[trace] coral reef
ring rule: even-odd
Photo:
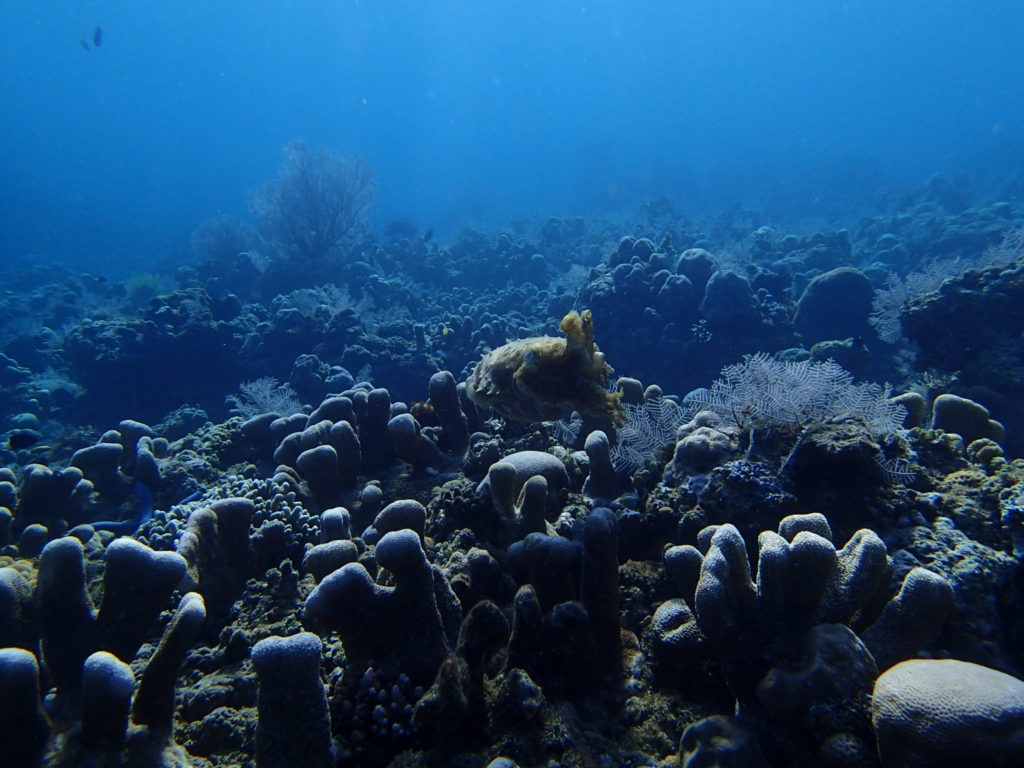
[[[356,161],[295,147],[282,177],[261,191],[262,238],[224,221],[196,235],[201,262],[183,268],[143,306],[138,288],[157,284],[144,275],[118,288],[63,271],[13,273],[0,303],[14,318],[23,299],[39,323],[0,325],[4,468],[0,468],[0,686],[0,760],[16,766],[452,766],[716,765],[893,768],[952,760],[995,766],[1019,763],[1024,621],[1021,617],[1024,487],[1020,398],[1019,247],[1003,235],[1018,223],[1006,203],[973,208],[947,179],[848,229],[789,234],[736,212],[707,229],[652,204],[640,225],[558,218],[489,235],[468,229],[449,244],[398,223],[379,238],[361,227],[372,183]],[[281,234],[303,218],[287,188],[306,173],[355,186],[330,190],[343,219],[293,242]]]

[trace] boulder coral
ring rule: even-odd
[[[1008,674],[975,664],[951,659],[913,659],[897,664],[879,677],[875,684],[871,708],[883,768],[925,768],[936,765],[971,765],[980,768],[1007,768],[1024,764],[1024,682]]]

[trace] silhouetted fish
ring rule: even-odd
[[[433,235],[433,229],[429,228],[423,236],[421,241],[425,243],[432,239]]]
[[[109,521],[95,521],[90,523],[94,529],[111,532],[117,535],[131,535],[143,524],[152,519],[154,508],[152,494],[148,487],[141,481],[137,480],[132,483],[138,497],[139,507],[136,518],[127,520]],[[200,496],[202,492],[198,491],[188,498]]]
[[[100,26],[96,26],[93,32],[92,37],[93,45],[98,48],[102,42],[103,34],[102,30]]]
[[[80,36],[79,40],[81,45],[83,49],[87,51],[91,50],[89,43],[84,36]]]

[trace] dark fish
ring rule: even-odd
[[[102,44],[103,33],[101,27],[96,26],[93,32],[92,37],[93,45],[98,48]]]
[[[10,450],[15,451],[23,450],[29,448],[38,443],[42,436],[38,431],[26,429],[12,431],[9,436],[7,441],[7,445]]]
[[[87,51],[91,50],[89,43],[84,36],[80,36],[79,40],[81,45],[83,49]]]
[[[426,231],[426,232],[422,237],[422,242],[426,243],[432,239],[433,235],[433,229],[431,228]]]
[[[138,497],[139,507],[136,518],[126,520],[108,521],[95,521],[90,523],[94,529],[111,532],[117,535],[131,535],[143,524],[147,522],[152,518],[154,511],[152,493],[140,480],[133,481],[133,487]]]

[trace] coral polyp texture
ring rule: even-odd
[[[1024,704],[1024,461],[1021,457],[1024,267],[1015,254],[970,261],[1013,223],[1001,204],[938,217],[931,197],[850,230],[789,234],[739,221],[710,234],[667,212],[658,228],[551,218],[531,234],[466,232],[448,246],[397,222],[383,240],[361,229],[370,180],[353,158],[292,147],[282,179],[261,191],[262,238],[224,231],[216,259],[180,269],[181,289],[115,313],[122,293],[70,273],[42,285],[23,275],[9,289],[63,330],[13,329],[0,348],[0,415],[8,422],[0,479],[0,763],[15,768],[255,768],[618,767],[903,768],[955,762],[985,768],[1023,765]],[[348,216],[329,231],[307,232],[315,206],[284,218],[300,182],[341,183],[348,173],[354,197],[330,197]],[[911,274],[952,250],[945,280],[893,299],[891,273]],[[885,329],[871,321],[887,301]],[[284,239],[300,223],[303,239]]]

